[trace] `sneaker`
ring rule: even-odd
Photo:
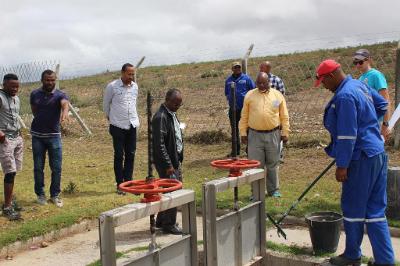
[[[37,203],[41,205],[47,205],[47,200],[45,195],[41,195],[37,197]]]
[[[274,191],[271,196],[272,197],[276,198],[280,198],[282,196],[280,192],[278,191]]]
[[[14,210],[12,206],[9,207],[5,208],[3,206],[2,212],[3,216],[7,217],[10,221],[22,220],[20,213]]]
[[[17,201],[15,196],[13,196],[12,201],[12,206],[15,211],[19,212],[24,210],[22,206],[19,205]]]
[[[344,254],[341,254],[341,255],[334,257],[330,258],[329,261],[330,264],[338,266],[345,266],[349,265],[354,266],[360,266],[361,264],[361,258],[357,259],[349,259],[344,256]]]
[[[123,191],[118,188],[117,189],[116,193],[119,195],[126,195],[126,192]]]
[[[63,207],[63,202],[59,196],[56,196],[51,198],[51,202],[56,205],[56,206],[60,208]]]

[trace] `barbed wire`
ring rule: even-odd
[[[207,69],[202,68],[200,64],[196,65],[188,64],[171,73],[168,67],[158,70],[143,72],[138,77],[139,87],[145,89],[140,92],[138,103],[145,103],[145,95],[144,90],[152,89],[155,98],[154,109],[163,102],[165,90],[170,87],[176,87],[182,90],[185,104],[179,118],[188,125],[185,134],[190,135],[200,131],[215,130],[231,131],[227,114],[227,104],[224,94],[224,79],[230,74],[230,70],[226,63],[214,61],[207,64]],[[288,104],[292,133],[292,137],[312,136],[317,137],[326,134],[322,126],[322,111],[331,94],[326,90],[313,88],[315,70],[319,63],[328,56],[337,60],[341,64],[344,71],[355,76],[359,75],[352,64],[351,54],[341,54],[342,48],[326,52],[316,53],[312,56],[297,54],[296,61],[290,60],[289,55],[270,57],[273,67],[273,73],[282,78],[285,83],[287,91],[286,99]],[[115,74],[105,71],[108,75],[104,77],[99,76],[91,79],[89,85],[80,83],[76,76],[67,78],[64,74],[61,79],[69,81],[72,102],[79,107],[94,105],[101,109],[102,91],[108,82],[114,78]],[[29,86],[39,86],[36,82],[40,80],[40,75],[44,69],[55,69],[60,62],[55,60],[33,62],[4,67],[0,67],[0,77],[7,73],[14,73],[18,75],[22,83],[33,83]],[[393,100],[395,73],[395,50],[377,46],[372,52],[374,65],[386,76],[389,86],[389,91]],[[255,77],[258,72],[258,66],[264,58],[251,58],[247,69],[250,76]],[[28,126],[30,123],[28,100],[22,110]],[[144,104],[139,106],[140,118],[145,121]],[[75,70],[83,75],[89,71],[83,67]],[[194,77],[183,77],[185,73],[192,73],[196,72]],[[88,90],[96,88],[95,95],[89,94]],[[120,65],[126,62],[115,60]],[[140,130],[145,133],[145,126]],[[61,67],[61,74],[65,69]],[[83,88],[87,85],[91,88]]]

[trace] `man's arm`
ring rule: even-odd
[[[111,84],[108,84],[104,91],[103,100],[103,110],[105,114],[107,119],[109,120],[110,106],[112,99],[112,92],[113,90]]]
[[[4,143],[5,140],[5,136],[4,132],[0,130],[0,143]]]
[[[165,169],[173,169],[172,163],[166,147],[165,139],[167,132],[166,126],[163,119],[159,114],[158,116],[154,116],[152,122],[152,131],[153,137],[152,135],[153,147],[153,153],[159,155],[159,160],[156,160],[158,161],[153,163],[157,164],[160,168]]]
[[[247,133],[248,127],[249,109],[249,102],[248,95],[247,93],[244,99],[243,107],[241,113],[241,118],[239,122],[239,128],[241,139],[241,140],[243,143],[247,143]]]
[[[278,77],[277,83],[278,85],[278,89],[284,96],[285,94],[285,87],[284,83],[282,79]]]
[[[391,114],[391,108],[390,97],[387,89],[381,89],[380,91],[379,89],[379,94],[386,100],[388,104],[387,106],[387,110],[382,121],[387,122],[390,120]],[[381,133],[385,139],[386,141],[390,133],[388,129],[388,127],[385,122],[382,126]]]
[[[31,109],[33,116],[35,116],[37,111],[37,107],[34,103],[33,97],[34,99],[33,91],[30,95],[30,103]]]
[[[336,172],[336,177],[337,181],[342,182],[347,179],[347,169],[350,163],[352,157],[355,144],[357,137],[358,126],[357,121],[357,111],[354,100],[351,98],[342,98],[337,100],[335,107],[337,118],[337,139],[335,140],[336,144],[336,163],[337,167]]]
[[[69,107],[69,103],[68,99],[64,98],[62,99],[61,100],[61,114],[60,121],[63,122],[67,120],[68,119]]]
[[[285,99],[282,94],[282,99],[281,103],[279,107],[279,116],[280,122],[282,129],[281,128],[282,132],[281,138],[283,142],[287,142],[290,130],[289,119],[289,115]]]

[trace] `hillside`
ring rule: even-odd
[[[130,195],[122,197],[115,194],[112,141],[108,133],[108,124],[101,109],[103,91],[107,83],[120,76],[118,71],[70,80],[61,81],[60,85],[70,96],[72,103],[79,108],[79,113],[94,133],[93,137],[87,137],[73,118],[63,126],[63,176],[62,183],[65,208],[59,209],[51,205],[39,206],[34,202],[36,198],[33,191],[33,168],[30,136],[24,131],[25,149],[23,170],[17,175],[15,189],[17,197],[25,209],[23,213],[24,222],[12,223],[0,217],[0,247],[18,240],[22,240],[73,224],[87,218],[92,219],[98,217],[100,212],[125,204],[138,201],[138,197]],[[326,143],[326,134],[321,125],[323,106],[331,94],[322,88],[312,88],[315,66],[324,58],[334,58],[341,62],[346,72],[351,72],[351,55],[358,47],[254,58],[250,58],[248,67],[250,76],[255,77],[260,62],[267,59],[274,64],[273,73],[282,77],[288,88],[287,98],[292,127],[291,146],[285,149],[285,162],[281,167],[281,190],[284,196],[280,199],[266,199],[268,211],[272,214],[280,213],[293,201],[330,160],[323,151],[321,144]],[[145,95],[148,89],[156,97],[155,110],[162,101],[167,88],[175,87],[183,90],[184,104],[178,114],[181,121],[188,125],[184,133],[186,139],[196,133],[213,130],[220,130],[229,133],[226,101],[223,92],[224,80],[230,73],[230,63],[235,60],[139,68],[138,77],[140,92],[138,104],[142,124],[136,153],[134,179],[141,179],[146,176],[147,162],[147,145],[144,137],[146,130],[145,107]],[[196,190],[197,205],[201,203],[201,185],[206,181],[224,176],[226,172],[212,169],[209,164],[211,160],[224,157],[230,151],[230,144],[226,142],[210,144],[192,144],[187,141],[185,149],[184,174],[184,187]],[[331,171],[313,190],[293,214],[301,216],[310,211],[326,209],[339,211],[340,186],[334,179]],[[377,67],[385,73],[393,93],[395,43],[386,43],[368,46],[376,59]],[[24,121],[29,125],[31,118],[28,97],[31,90],[39,86],[39,83],[21,85],[21,94]],[[219,194],[217,204],[219,208],[230,208],[233,196],[231,192]],[[389,148],[390,164],[399,166],[400,162],[400,153]],[[247,187],[240,189],[240,201],[247,202],[251,190]],[[49,172],[47,168],[46,173],[46,192],[49,185]],[[399,222],[391,221],[392,225],[400,226]]]

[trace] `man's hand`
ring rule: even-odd
[[[336,170],[336,180],[339,182],[343,182],[347,180],[347,168],[337,167]]]
[[[5,139],[5,135],[4,132],[0,131],[0,143],[4,143]]]
[[[287,143],[288,141],[288,137],[286,136],[281,136],[281,141],[282,139],[283,143]]]
[[[248,140],[248,137],[246,136],[241,136],[241,143],[246,144],[247,144]]]
[[[67,122],[69,117],[68,114],[68,112],[62,112],[61,114],[61,118],[60,119],[61,123]]]
[[[174,174],[175,170],[172,166],[170,167],[166,170],[166,173],[168,177],[169,177]]]
[[[381,134],[383,137],[385,141],[385,142],[389,139],[390,133],[390,131],[387,126],[383,125],[382,124],[381,130]]]

